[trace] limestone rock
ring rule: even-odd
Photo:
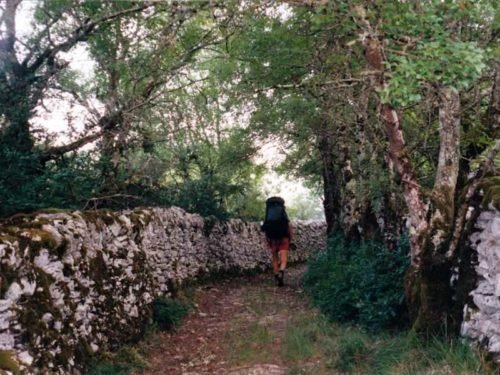
[[[478,231],[472,234],[470,240],[472,247],[476,250],[479,264],[475,267],[478,278],[477,286],[471,293],[472,298],[475,306],[464,306],[464,321],[461,328],[461,334],[486,345],[486,349],[493,353],[495,357],[500,360],[500,211],[493,209],[481,213],[476,224]]]

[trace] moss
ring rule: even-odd
[[[37,214],[35,213],[25,214],[27,213],[19,213],[0,221],[0,222],[6,226],[17,226],[35,221]]]
[[[17,237],[11,234],[7,233],[2,233],[0,236],[0,243],[9,243],[9,244],[14,242],[17,241]]]
[[[17,362],[13,357],[13,352],[9,351],[0,351],[0,369],[10,371],[15,374],[20,374],[20,370],[19,366]]]
[[[50,208],[45,208],[41,210],[36,211],[35,214],[54,214],[63,213],[67,213],[73,211],[70,209],[52,208],[48,207]]]
[[[500,176],[494,176],[485,179],[481,186],[484,192],[483,205],[487,207],[490,203],[491,204],[498,209],[500,209]]]
[[[96,210],[94,211],[85,211],[81,212],[81,215],[86,222],[94,224],[95,226],[98,230],[102,230],[105,225],[109,225],[111,213],[109,210]],[[114,223],[114,221],[111,216],[111,221],[112,219]],[[109,217],[106,220],[105,217]]]
[[[441,212],[442,217],[439,223],[434,223],[433,222],[434,226],[440,226],[438,227],[448,233],[450,225],[453,221],[455,204],[454,203],[454,191],[450,187],[442,186],[440,188],[433,191],[432,203],[435,208],[435,210]]]
[[[42,270],[34,266],[33,271],[37,286],[34,294],[18,306],[17,313],[19,323],[23,328],[22,341],[32,348],[43,347],[45,350],[37,352],[35,362],[33,365],[37,368],[47,368],[49,363],[53,363],[55,359],[52,350],[56,347],[63,347],[63,333],[66,330],[70,330],[60,311],[53,303],[49,288],[55,281],[53,277]],[[60,332],[52,327],[51,323],[47,323],[41,319],[46,313],[50,313],[53,317],[54,321],[59,321],[63,322],[63,332]],[[69,302],[65,302],[73,310]],[[63,291],[68,294],[67,290]]]
[[[61,252],[61,248],[64,251],[67,246],[67,241],[64,241],[59,245],[51,233],[41,229],[31,228],[20,230],[20,231],[16,233],[19,245],[19,249],[23,252],[28,248],[30,249],[29,256],[32,261],[37,254],[39,250],[43,248],[49,250],[49,253],[57,255]]]
[[[138,227],[143,228],[147,226],[152,222],[153,216],[151,212],[147,210],[142,209],[138,209],[129,213],[128,216],[133,224]]]
[[[46,324],[40,318],[49,311],[55,319],[61,319],[62,317],[60,312],[53,304],[52,297],[50,293],[50,287],[55,281],[53,277],[37,267],[34,267],[34,271],[37,284],[37,287],[32,297],[22,304],[18,311],[18,320],[25,329],[24,337],[26,341],[32,344],[36,344],[36,338],[40,336],[45,336],[50,333],[47,330]],[[54,332],[54,338],[57,338],[57,332]]]
[[[60,340],[62,343],[60,346],[61,351],[60,352],[55,354],[53,361],[54,365],[58,368],[63,368],[67,366],[69,361],[74,355],[73,350],[73,346],[67,338],[63,338]]]

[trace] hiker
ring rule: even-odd
[[[285,201],[280,197],[271,197],[266,200],[266,210],[265,219],[261,229],[265,233],[268,245],[269,245],[272,255],[272,264],[275,280],[278,286],[284,286],[284,273],[287,265],[288,253],[291,241],[292,233],[292,229],[285,208]]]

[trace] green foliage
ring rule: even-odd
[[[23,154],[6,147],[0,147],[0,195],[2,203],[0,207],[0,217],[5,217],[20,212],[29,212],[40,209],[52,207],[63,208],[82,208],[86,201],[92,196],[99,184],[99,174],[95,163],[88,153],[69,155],[55,162],[48,163],[44,167],[40,164],[36,154]]]
[[[137,349],[131,346],[124,346],[116,353],[105,353],[104,357],[109,357],[93,367],[88,373],[88,375],[115,375],[126,374],[134,370],[143,370],[149,368],[149,365],[142,355]]]
[[[485,60],[485,51],[475,43],[467,42],[454,42],[450,40],[437,40],[424,43],[420,43],[413,56],[399,56],[394,59],[392,76],[387,88],[380,92],[380,98],[383,103],[389,103],[396,107],[406,106],[422,100],[422,90],[426,83],[438,84],[452,87],[458,90],[468,88],[481,74],[486,67]]]
[[[305,288],[312,297],[315,304],[331,319],[342,322],[352,322],[370,329],[380,329],[405,324],[403,277],[408,264],[409,245],[406,235],[402,237],[395,251],[390,251],[382,244],[376,241],[356,242],[348,242],[339,233],[330,238],[327,250],[320,253],[309,262],[309,267],[304,278]]]
[[[176,328],[181,324],[182,320],[189,311],[189,306],[183,303],[176,300],[171,299],[164,297],[158,297],[153,303],[153,322],[157,325],[160,330],[172,330]]]

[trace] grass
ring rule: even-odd
[[[449,375],[476,375],[496,374],[493,370],[488,368],[483,359],[461,340],[451,341],[437,338],[425,343],[409,331],[397,332],[384,331],[377,333],[369,332],[357,327],[332,323],[316,310],[303,301],[280,299],[268,291],[257,288],[249,288],[243,299],[244,318],[235,319],[231,324],[231,330],[226,336],[228,360],[232,366],[252,365],[260,363],[275,363],[287,367],[287,375],[365,374],[376,375],[418,375],[422,374]]]
[[[273,347],[273,333],[264,325],[262,325],[257,322],[253,322],[245,326],[242,321],[240,325],[230,332],[226,337],[226,344],[227,342],[226,352],[229,359],[232,363],[246,363],[265,362],[273,359],[272,350],[268,350]]]
[[[282,352],[283,358],[292,365],[287,374],[329,374],[336,373],[355,374],[406,375],[429,374],[450,375],[495,374],[494,370],[488,368],[483,359],[474,352],[467,344],[459,340],[448,342],[437,338],[425,343],[409,332],[395,333],[370,334],[356,327],[342,326],[327,322],[325,318],[311,311],[309,317],[305,314],[289,321]]]

